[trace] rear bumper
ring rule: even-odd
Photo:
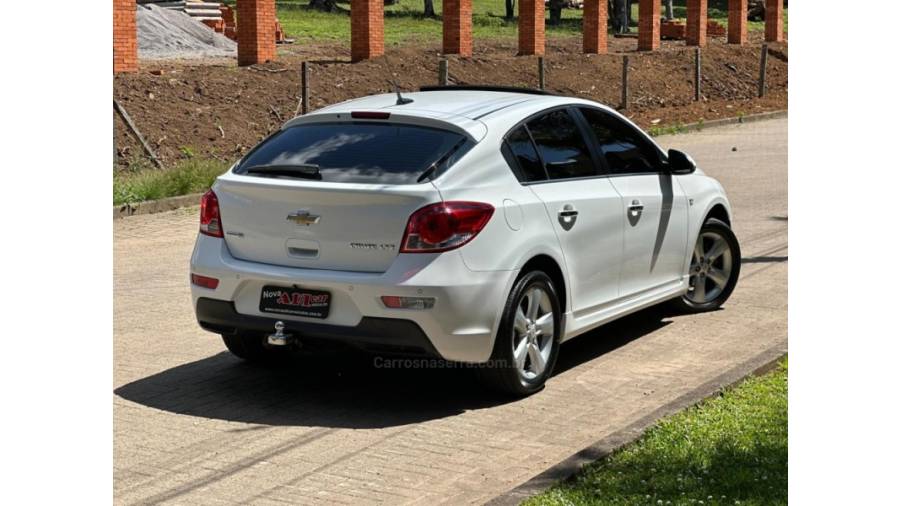
[[[423,331],[415,322],[402,319],[363,317],[358,325],[352,326],[341,326],[310,322],[285,321],[284,332],[306,339],[337,341],[368,350],[418,355],[439,356]],[[276,321],[284,321],[279,318],[243,315],[236,312],[233,302],[206,298],[198,298],[196,308],[197,320],[201,327],[208,331],[223,334],[233,334],[240,331],[268,334],[272,333]]]
[[[448,360],[471,363],[483,363],[489,359],[503,307],[517,271],[474,272],[467,267],[458,251],[435,254],[399,254],[386,272],[377,273],[295,268],[241,260],[233,257],[223,239],[198,235],[191,261],[191,272],[220,280],[215,290],[191,285],[194,308],[201,325],[208,330],[219,333],[243,330],[271,333],[274,329],[274,322],[280,319],[298,338],[306,335],[358,344],[410,346]],[[327,318],[322,319],[266,313],[259,310],[260,292],[265,285],[280,286],[299,285],[308,289],[326,291],[331,294],[331,307]],[[435,298],[434,308],[423,310],[386,308],[380,298],[384,295]],[[218,306],[215,301],[227,303]]]

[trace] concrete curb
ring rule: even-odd
[[[163,212],[199,204],[201,193],[193,194],[118,206],[113,207],[113,220],[129,216],[139,215]],[[709,128],[787,117],[788,110],[762,113],[738,117],[720,119],[683,125],[679,133],[684,133],[703,130]]]
[[[733,386],[748,377],[762,375],[774,369],[780,360],[787,355],[787,342],[785,341],[765,351],[668,403],[621,429],[603,438],[516,487],[490,500],[486,504],[493,506],[517,505],[529,498],[546,490],[558,482],[573,477],[584,466],[606,457],[616,450],[636,440],[660,419],[687,408],[715,395],[722,390]]]
[[[784,118],[788,117],[788,110],[773,111],[748,115],[744,116],[725,118],[701,122],[690,123],[682,126],[679,132],[672,134],[662,134],[659,136],[668,135],[673,135],[704,130],[708,128],[712,128],[737,124],[741,124],[767,120]]]
[[[192,194],[130,204],[126,204],[121,206],[114,206],[113,211],[113,219],[117,219],[129,216],[148,214],[169,211],[184,207],[199,205],[202,193]]]

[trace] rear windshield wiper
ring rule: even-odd
[[[432,179],[436,170],[443,164],[465,143],[466,139],[464,138],[459,141],[444,155],[433,163],[417,178],[416,182],[419,183]]]
[[[258,165],[252,166],[244,170],[244,174],[254,174],[270,176],[279,176],[318,180],[322,179],[319,166],[315,164],[268,164],[264,165]]]

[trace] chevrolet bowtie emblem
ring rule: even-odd
[[[299,225],[307,225],[307,226],[318,223],[320,219],[320,215],[314,215],[304,210],[300,210],[292,213],[287,216],[286,219],[295,223]]]

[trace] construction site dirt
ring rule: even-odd
[[[187,60],[141,61],[139,72],[114,76],[114,96],[125,109],[165,165],[187,155],[233,161],[297,113],[301,88],[300,65],[307,60],[310,70],[310,110],[365,95],[392,91],[391,79],[403,90],[411,91],[425,85],[437,85],[440,50],[439,43],[406,44],[387,47],[387,56],[351,64],[348,44],[302,42],[280,47],[277,60],[260,66],[238,67],[234,58]],[[694,101],[695,50],[681,41],[663,41],[660,50],[650,53],[637,52],[634,38],[610,38],[608,55],[582,55],[581,38],[548,39],[544,61],[547,91],[591,99],[620,109],[622,98],[623,55],[629,55],[629,104],[622,112],[644,128],[670,126],[787,109],[788,91],[787,43],[769,43],[768,50],[765,97],[758,97],[762,32],[751,32],[747,46],[728,45],[723,38],[713,38],[701,52],[701,101]],[[449,57],[449,83],[538,87],[537,57],[516,57],[516,40],[476,40],[472,58]],[[117,167],[127,166],[142,155],[141,147],[115,113]]]

